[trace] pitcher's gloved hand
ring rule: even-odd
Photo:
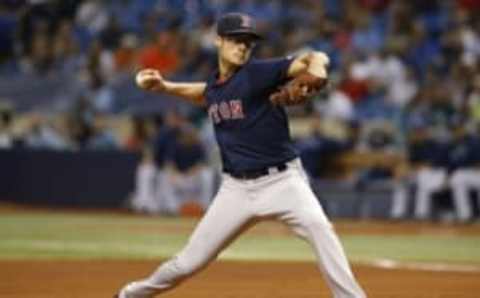
[[[327,82],[327,79],[318,77],[307,72],[306,72],[299,75],[285,84],[279,87],[279,90],[275,92],[270,95],[270,100],[273,104],[278,105],[282,105],[287,106],[303,104],[308,100],[319,93],[323,89]]]

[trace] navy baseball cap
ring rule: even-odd
[[[249,15],[241,13],[227,13],[220,17],[217,23],[217,34],[221,36],[244,35],[250,35],[256,39],[260,39],[263,37],[257,32],[254,19],[249,16]]]

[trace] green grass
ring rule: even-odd
[[[166,258],[178,251],[186,242],[191,230],[196,225],[194,220],[133,216],[122,216],[111,214],[96,214],[50,213],[32,212],[34,213],[0,214],[0,259],[118,259],[122,258],[139,259]],[[341,239],[350,259],[358,261],[369,261],[383,258],[403,261],[480,263],[480,235],[462,236],[453,234],[449,235],[427,234],[419,235],[342,235]],[[278,233],[264,235],[247,232],[222,254],[220,258],[240,260],[313,260],[314,256],[309,246],[296,238]]]
[[[480,263],[480,236],[460,236],[420,235],[370,236],[355,236],[341,237],[350,257],[355,260],[363,260],[368,261],[382,258],[391,259],[402,261],[437,262],[445,262]]]

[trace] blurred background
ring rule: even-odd
[[[324,51],[331,57],[330,84],[327,90],[305,106],[290,109],[291,131],[315,190],[327,213],[333,218],[379,218],[395,220],[437,220],[452,223],[471,223],[479,218],[480,159],[480,0],[435,0],[413,1],[389,0],[300,0],[296,1],[236,0],[104,0],[1,0],[0,5],[0,200],[31,205],[92,208],[121,208],[154,215],[199,215],[206,209],[218,186],[221,168],[212,128],[204,111],[167,96],[146,93],[135,87],[133,77],[138,69],[150,67],[160,70],[169,80],[202,81],[215,67],[214,20],[224,12],[239,11],[253,15],[266,39],[254,51],[259,58],[293,55],[308,50]]]

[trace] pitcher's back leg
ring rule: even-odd
[[[219,192],[205,215],[195,229],[184,249],[174,257],[164,263],[148,278],[127,285],[120,294],[120,298],[149,298],[173,288],[189,277],[207,266],[210,262],[216,258],[219,252],[239,235],[248,224],[252,217],[250,209],[248,206],[248,194],[238,187],[232,188],[229,181],[224,181]]]

